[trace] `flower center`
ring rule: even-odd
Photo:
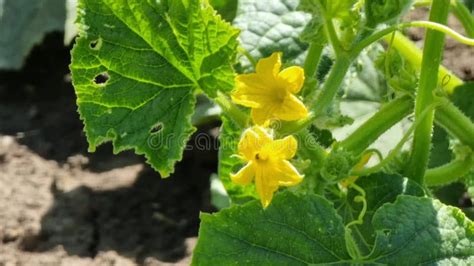
[[[268,158],[268,156],[264,154],[260,153],[256,153],[255,156],[256,161],[259,162],[263,162],[267,160]]]

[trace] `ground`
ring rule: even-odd
[[[205,151],[188,150],[173,176],[164,180],[146,165],[141,157],[128,152],[117,155],[112,154],[110,145],[103,146],[94,154],[87,153],[87,145],[77,112],[68,69],[70,47],[63,47],[61,33],[50,34],[41,45],[35,48],[22,70],[18,72],[0,72],[0,266],[21,265],[146,265],[189,264],[198,231],[200,211],[213,211],[209,198],[209,176],[216,171],[216,150]],[[444,64],[465,80],[474,80],[474,50],[448,40]],[[423,30],[412,30],[409,35],[416,40],[421,40]],[[200,130],[215,136],[216,124]],[[426,15],[422,13],[412,15],[418,19]]]

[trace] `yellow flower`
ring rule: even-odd
[[[308,111],[303,103],[294,95],[300,91],[304,82],[304,71],[301,67],[295,66],[287,68],[280,72],[281,64],[281,53],[273,53],[270,57],[259,60],[256,69],[256,73],[238,75],[236,78],[236,88],[232,94],[233,101],[241,105],[252,108],[251,115],[255,124],[262,125],[267,121],[273,119],[278,119],[288,121],[296,120],[304,118],[308,116]]]
[[[266,132],[264,128],[256,126],[245,131],[238,145],[238,152],[247,163],[239,172],[231,176],[232,182],[242,185],[246,185],[252,182],[255,176],[256,191],[260,197],[263,208],[268,206],[272,200],[273,194],[280,186],[292,186],[298,184],[303,178],[289,161],[295,155],[297,148],[297,141],[292,135],[278,140],[273,140],[273,137]]]

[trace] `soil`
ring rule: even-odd
[[[200,211],[212,212],[209,196],[209,177],[216,169],[217,154],[215,150],[201,151],[192,148],[186,151],[182,162],[178,164],[174,176],[164,180],[131,151],[113,155],[111,145],[104,145],[94,154],[87,153],[87,144],[76,109],[75,98],[68,71],[70,47],[63,47],[62,34],[49,34],[41,45],[35,48],[20,72],[0,72],[0,266],[25,265],[188,265],[198,232]],[[199,132],[215,131],[216,125],[208,125]]]

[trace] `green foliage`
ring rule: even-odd
[[[459,209],[445,205],[436,200],[428,198],[419,198],[411,196],[401,196],[392,204],[386,204],[375,213],[372,223],[376,231],[375,249],[371,252],[370,258],[384,264],[413,265],[425,264],[442,265],[469,265],[474,263],[474,225]]]
[[[474,13],[474,0],[461,0],[466,6],[470,11],[473,15]]]
[[[299,36],[302,31],[311,17],[307,14],[296,10],[299,0],[240,0],[238,5],[237,16],[234,21],[234,25],[242,30],[239,38],[242,46],[256,59],[268,56],[274,52],[279,51],[283,52],[283,59],[286,63],[303,65],[304,55],[307,45],[301,41]],[[249,71],[252,67],[248,59],[242,57],[240,61],[244,71]]]
[[[235,17],[237,8],[238,0],[210,0],[209,2],[219,14],[221,14],[223,18],[227,21],[231,22]]]
[[[342,0],[338,1],[326,0],[322,0],[319,2],[321,2],[325,10],[327,16],[333,18],[344,20],[351,20],[351,16],[353,15],[352,10],[353,5],[358,1],[356,0]]]
[[[364,190],[366,194],[367,210],[363,218],[363,223],[355,227],[351,227],[353,237],[357,240],[358,248],[366,254],[370,252],[374,246],[376,237],[372,221],[374,215],[377,210],[387,203],[393,203],[399,195],[409,195],[421,197],[425,195],[424,191],[419,185],[412,181],[397,174],[390,174],[379,173],[368,176],[359,178],[356,183],[360,187]],[[353,221],[359,214],[362,210],[362,204],[355,199],[359,196],[359,192],[350,188],[347,195],[338,211],[346,223]]]
[[[329,182],[334,183],[338,182],[349,177],[350,172],[352,168],[357,162],[355,157],[350,153],[344,150],[340,149],[334,149],[329,155],[326,159],[321,170],[321,174],[324,179]]]
[[[144,4],[127,5],[124,1],[104,0],[100,1],[82,0],[79,5],[79,19],[81,31],[72,53],[73,59],[71,67],[81,117],[84,121],[86,134],[92,152],[97,145],[109,140],[113,141],[115,152],[133,148],[136,153],[145,155],[149,163],[165,177],[172,173],[175,162],[181,159],[185,143],[194,130],[191,123],[195,100],[194,93],[201,90],[211,97],[215,96],[218,89],[225,91],[233,89],[233,72],[231,64],[235,55],[237,31],[218,17],[210,6],[203,5],[198,1],[172,1],[148,2]]]
[[[277,195],[271,205],[265,211],[255,201],[241,206],[237,205],[213,215],[201,214],[201,221],[200,237],[193,256],[193,265],[237,265],[241,264],[258,265],[358,264],[418,265],[426,263],[469,264],[474,262],[474,224],[465,217],[459,209],[447,206],[434,199],[400,195],[394,202],[382,205],[373,216],[372,222],[375,238],[375,245],[368,256],[351,258],[345,248],[344,225],[342,220],[328,201],[316,195],[296,195],[286,192]],[[403,187],[407,185],[399,184]]]
[[[326,38],[324,30],[324,20],[319,16],[313,16],[304,29],[301,34],[301,40],[308,43],[317,43],[323,46],[326,41]]]
[[[23,64],[23,61],[33,46],[42,41],[45,34],[54,31],[63,31],[66,15],[65,0],[38,0],[34,1],[28,0],[4,0],[0,2],[0,69],[20,69]]]
[[[400,55],[399,52],[391,48],[387,53],[381,53],[378,59],[376,59],[376,65],[380,72],[384,73],[385,77],[390,88],[395,91],[401,93],[405,93],[414,94],[418,85],[418,77],[417,72],[414,66]]]
[[[343,262],[350,259],[344,248],[344,228],[342,222],[329,202],[322,198],[314,195],[296,195],[288,192],[278,194],[268,208],[263,210],[258,202],[254,201],[242,206],[237,205],[213,215],[201,214],[201,220],[200,237],[193,256],[193,265],[294,265],[325,264]]]
[[[365,0],[365,7],[367,22],[368,27],[374,27],[382,23],[393,23],[407,12],[413,3],[413,0]]]
[[[472,99],[474,99],[474,82],[470,82],[456,88],[452,96],[452,100],[455,105],[466,115],[473,120],[474,120],[474,103]]]

